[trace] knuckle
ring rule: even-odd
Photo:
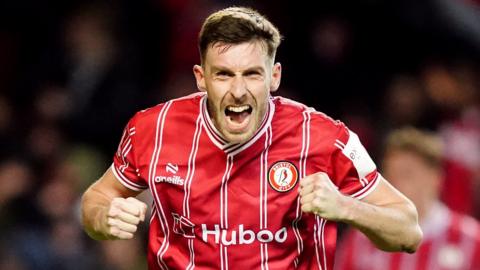
[[[117,198],[113,198],[111,202],[112,205],[116,205],[117,206],[122,204],[124,200],[124,199],[120,197],[115,197]]]
[[[121,210],[117,208],[112,209],[109,213],[109,217],[116,219],[121,215]]]
[[[141,211],[141,208],[137,205],[139,204],[133,203],[129,203],[128,207],[130,212],[134,215],[139,215]]]
[[[316,199],[312,201],[312,203],[313,207],[317,208],[317,209],[321,207],[321,201],[318,199]]]
[[[118,228],[114,227],[110,227],[109,232],[110,235],[114,236],[118,236],[119,232],[120,232]]]
[[[137,225],[139,222],[139,217],[133,216],[127,216],[125,217],[124,217],[123,221],[129,224],[133,225]]]
[[[108,214],[110,216],[116,217],[119,216],[122,211],[123,211],[120,204],[112,202],[109,209]]]
[[[121,234],[121,238],[126,240],[131,239],[133,238],[133,234],[128,232],[124,232]]]
[[[135,206],[140,208],[144,206],[142,205],[145,205],[145,203],[136,198],[132,197],[128,197],[126,200],[133,205],[135,205]]]
[[[128,217],[128,214],[124,212],[123,211],[121,215],[119,215],[118,219],[123,222],[127,222],[131,219]]]
[[[108,216],[110,216],[111,217],[116,215],[118,211],[117,212],[117,208],[115,208],[112,204],[108,210],[107,215]]]
[[[301,198],[300,200],[300,204],[302,204],[302,205],[306,203],[306,199],[305,198]]]
[[[323,179],[329,179],[328,174],[324,172],[319,172],[316,174],[318,178]]]
[[[140,222],[140,218],[136,217],[133,221],[134,226],[135,225],[138,225]]]
[[[307,183],[308,179],[307,177],[300,179],[300,181],[299,182],[301,187],[302,187]]]
[[[125,202],[127,204],[133,207],[138,208],[139,204],[138,200],[135,199],[135,198],[129,197],[131,198],[127,198]]]
[[[107,224],[110,226],[114,226],[116,224],[116,220],[112,218],[108,218],[107,220]]]

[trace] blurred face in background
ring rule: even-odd
[[[280,82],[281,72],[281,66],[278,62],[274,66],[272,57],[268,57],[266,45],[259,41],[253,41],[237,44],[216,43],[209,46],[202,66],[195,65],[194,72],[198,87],[202,91],[206,91],[208,98],[208,111],[215,126],[229,142],[238,143],[244,142],[251,138],[260,126],[268,107],[269,92],[277,90]]]
[[[414,202],[413,203],[417,206],[420,215],[434,202],[437,200],[439,195],[442,177],[440,169],[433,166],[428,163],[418,154],[412,151],[404,150],[392,149],[387,151],[384,157],[383,170],[384,177],[401,192]]]

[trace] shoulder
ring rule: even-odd
[[[143,126],[152,124],[162,120],[167,113],[171,116],[174,115],[179,115],[184,117],[190,114],[198,114],[199,110],[199,106],[201,101],[205,94],[201,92],[193,94],[175,99],[170,100],[142,110],[137,112],[131,119],[130,122],[134,125],[141,125]]]
[[[304,104],[290,99],[279,96],[274,96],[272,100],[275,106],[275,117],[279,123],[280,122],[294,126],[303,125],[303,122],[307,124],[313,140],[328,141],[332,142],[332,147],[334,141],[338,139],[344,143],[348,141],[350,134],[348,129],[344,123],[331,117],[326,114]]]
[[[308,116],[310,120],[315,122],[315,124],[320,124],[326,127],[330,127],[335,128],[344,124],[339,121],[335,120],[326,114],[304,104],[284,97],[276,96],[271,98],[275,106],[275,113],[281,116],[293,116],[299,114],[309,115]]]

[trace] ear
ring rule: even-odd
[[[206,91],[206,87],[205,80],[204,71],[201,65],[194,65],[193,70],[194,75],[196,80],[197,87],[199,91]]]
[[[277,62],[278,63],[275,63],[272,69],[272,76],[270,84],[270,92],[274,92],[279,88],[281,80],[281,73],[282,69],[281,64]]]

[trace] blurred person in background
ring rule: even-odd
[[[60,162],[54,167],[50,167],[49,175],[34,175],[31,164],[21,159],[11,159],[0,162],[0,228],[2,232],[0,247],[0,263],[1,269],[59,269],[70,270],[97,269],[98,261],[93,249],[89,249],[82,232],[78,218],[78,184],[81,174],[77,174],[72,170],[67,169],[69,161]],[[74,165],[81,166],[85,169],[89,167],[78,162]],[[42,182],[35,178],[41,178]],[[94,156],[89,157],[94,160]]]
[[[386,270],[390,269],[419,270],[469,270],[480,269],[480,224],[472,217],[453,211],[440,201],[440,194],[443,182],[442,155],[443,144],[439,136],[431,133],[411,128],[402,128],[394,131],[388,135],[384,151],[383,168],[386,178],[396,187],[414,202],[417,208],[419,215],[420,224],[424,233],[424,239],[415,254],[385,253],[375,248],[366,237],[354,230],[348,231],[341,242],[337,259],[336,270]]]
[[[111,146],[110,141],[123,127],[123,123],[119,120],[129,116],[142,105],[141,94],[145,93],[141,86],[139,77],[142,70],[136,50],[129,50],[129,43],[122,41],[118,32],[120,11],[117,5],[97,2],[93,4],[85,5],[75,10],[65,21],[63,41],[63,47],[65,51],[61,68],[58,72],[60,81],[64,89],[60,94],[67,94],[68,110],[68,120],[65,124],[71,137],[76,140],[95,144],[101,147]],[[105,152],[112,152],[112,148],[103,148]],[[56,102],[53,98],[50,103]]]
[[[136,12],[145,15],[140,4],[123,5],[94,1],[39,6],[31,1],[18,5],[12,1],[3,1],[0,5],[0,101],[0,227],[2,231],[0,238],[0,269],[18,270],[22,269],[59,270],[105,269],[102,254],[110,249],[88,240],[80,226],[79,201],[81,194],[94,178],[98,177],[106,164],[101,155],[115,147],[110,138],[123,128],[123,118],[110,117],[104,112],[114,112],[116,117],[124,112],[126,117],[142,105],[139,97],[151,82],[149,76],[156,71],[145,59],[157,56],[152,51],[163,51],[151,37],[153,27],[156,33],[169,25],[155,25],[156,19],[141,21],[135,20]],[[120,35],[117,27],[126,17],[131,20]],[[147,97],[142,96],[143,104],[151,104]],[[141,269],[132,264],[128,264],[129,269]],[[116,263],[107,269],[116,269],[120,263]],[[132,38],[130,33],[125,33],[126,29],[137,34]],[[149,42],[140,41],[148,35]],[[145,43],[139,48],[135,46],[140,42]],[[134,246],[133,241],[124,244]],[[139,10],[128,9],[129,5]],[[95,130],[93,137],[89,130]]]
[[[445,144],[445,175],[444,190],[442,198],[450,207],[457,211],[480,217],[480,199],[475,193],[480,187],[480,71],[479,67],[467,59],[459,59],[454,61],[434,61],[425,65],[422,70],[422,78],[424,86],[438,117],[436,125]]]
[[[405,126],[424,126],[427,119],[426,119],[428,112],[427,110],[429,106],[425,92],[422,86],[422,81],[415,76],[408,74],[395,74],[387,86],[383,103],[384,104],[383,111],[386,118],[382,123],[383,127],[387,132]]]
[[[128,122],[111,166],[100,179],[87,189],[82,198],[82,213],[84,228],[91,237],[98,240],[132,239],[145,216],[147,205],[134,198],[149,187],[154,199],[148,248],[148,264],[150,269],[229,268],[333,269],[333,258],[336,242],[336,222],[346,222],[360,230],[379,248],[390,251],[414,252],[421,239],[416,210],[411,202],[383,179],[356,134],[342,123],[299,103],[280,97],[272,97],[270,93],[280,88],[281,64],[275,62],[275,54],[280,42],[280,34],[270,21],[252,9],[235,7],[213,12],[204,22],[199,38],[201,65],[195,65],[193,69],[199,93],[166,102],[139,112]]]

